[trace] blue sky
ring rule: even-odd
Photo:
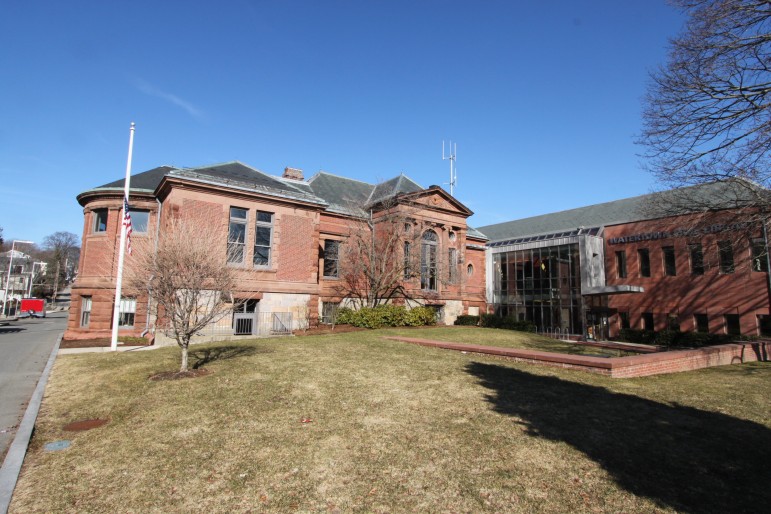
[[[629,1],[608,0],[498,1],[251,1],[247,0],[106,2],[102,1],[3,0],[0,19],[0,218],[5,238],[39,241],[60,229],[82,235],[82,209],[74,198],[80,192],[124,176],[130,123],[136,122],[133,174],[161,165],[196,166],[238,160],[270,174],[280,174],[285,166],[303,168],[306,178],[320,170],[370,182],[388,179],[402,172],[425,187],[449,181],[449,164],[442,160],[442,140],[458,142],[456,197],[475,212],[469,223],[478,226],[647,193],[656,185],[642,169],[634,137],[641,129],[641,101],[650,70],[665,61],[667,40],[680,32],[684,18],[663,0]]]

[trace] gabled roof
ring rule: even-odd
[[[319,172],[308,180],[308,185],[315,195],[325,200],[329,205],[328,210],[344,214],[359,215],[363,214],[361,207],[366,204],[375,186],[364,182],[335,175],[325,172]]]
[[[367,205],[371,205],[379,202],[399,194],[419,192],[424,190],[424,188],[403,174],[400,174],[399,176],[379,184],[374,187],[367,200]]]
[[[740,179],[730,181],[716,182],[659,192],[572,209],[496,224],[479,227],[479,230],[489,237],[492,242],[532,236],[563,233],[581,228],[587,229],[664,217],[693,212],[741,207],[751,205],[751,201],[756,200],[753,194],[764,189]]]

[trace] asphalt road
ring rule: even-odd
[[[58,312],[41,319],[23,320],[11,322],[7,325],[0,325],[0,463],[1,463],[16,433],[16,429],[24,414],[26,408],[58,337],[62,334],[66,326],[68,312]]]

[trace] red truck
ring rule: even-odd
[[[33,298],[22,298],[19,313],[19,317],[46,317],[46,303],[45,299]]]

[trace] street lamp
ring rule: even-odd
[[[9,265],[3,301],[4,301],[3,307],[4,315],[7,318],[8,296],[8,288],[10,281],[10,276],[11,274],[13,257],[15,252],[15,243],[26,244],[35,244],[31,241],[21,240],[12,240],[12,248],[10,254]]]

